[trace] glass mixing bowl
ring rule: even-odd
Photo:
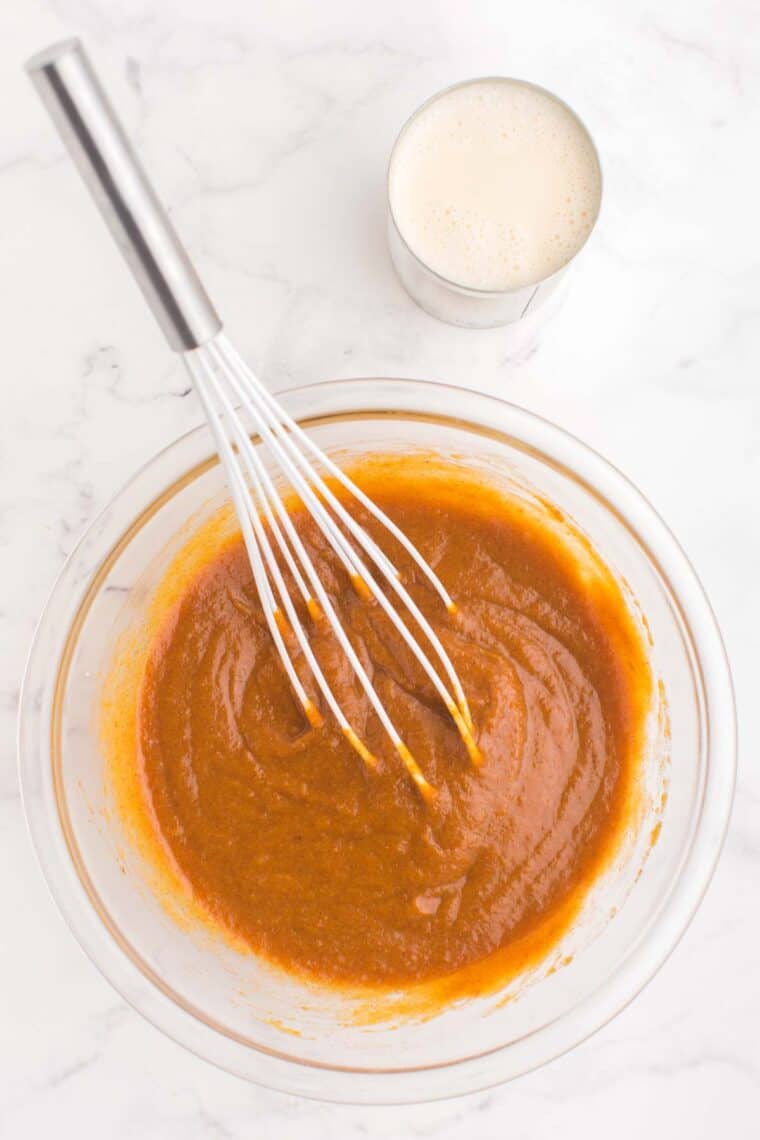
[[[164,450],[141,470],[93,523],[69,558],[52,592],[31,649],[21,703],[19,743],[21,784],[30,831],[53,896],[85,952],[128,1002],[175,1040],[230,1072],[290,1093],[349,1102],[410,1102],[466,1093],[523,1074],[580,1042],[625,1006],[665,960],[693,915],[715,866],[729,816],[735,772],[735,719],[730,675],[716,622],[688,560],[653,509],[622,475],[576,439],[532,414],[492,397],[446,386],[405,380],[365,379],[325,383],[283,394],[289,412],[308,426],[317,443],[339,457],[376,452],[435,451],[483,472],[517,494],[542,496],[557,504],[588,537],[615,573],[651,637],[652,666],[663,687],[652,713],[643,774],[648,804],[617,858],[594,887],[577,919],[546,962],[502,991],[462,1000],[429,1019],[385,1015],[381,1001],[370,1021],[354,1018],[349,998],[302,983],[204,933],[176,923],[152,894],[139,859],[110,807],[97,725],[99,691],[119,634],[143,615],[153,589],[188,534],[226,499],[223,478],[206,428],[195,429]]]

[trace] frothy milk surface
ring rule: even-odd
[[[601,175],[594,148],[582,125],[568,109],[546,93],[514,80],[478,80],[446,92],[418,113],[403,132],[392,157],[389,184],[391,210],[403,238],[416,255],[436,273],[463,286],[484,290],[505,290],[535,283],[562,268],[583,245],[596,220],[601,196]]]

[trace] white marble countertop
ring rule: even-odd
[[[0,425],[0,529],[2,596],[0,827],[0,1134],[16,1140],[53,1136],[194,1140],[224,1138],[493,1137],[756,1138],[760,1105],[760,830],[760,735],[754,717],[760,644],[760,263],[757,240],[760,193],[760,10],[754,0],[617,0],[439,3],[278,0],[5,0],[0,17],[0,293],[3,309],[3,398]],[[722,626],[735,675],[743,756],[733,820],[717,874],[692,928],[658,976],[627,1010],[575,1052],[510,1086],[458,1101],[405,1109],[335,1108],[273,1094],[218,1072],[166,1039],[124,1004],[79,951],[47,895],[23,823],[14,764],[14,719],[25,653],[46,594],[76,537],[138,464],[201,417],[179,366],[165,348],[20,69],[21,60],[54,38],[84,36],[236,340],[274,388],[342,376],[384,374],[436,378],[497,392],[558,422],[605,453],[637,483],[672,525],[700,573]],[[566,302],[538,339],[529,331],[468,332],[440,325],[413,306],[392,276],[384,238],[384,165],[395,131],[424,96],[457,79],[490,72],[522,75],[553,88],[580,111],[596,136],[605,168],[606,198],[600,229],[571,279]]]

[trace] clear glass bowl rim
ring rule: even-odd
[[[736,772],[736,718],[730,670],[716,620],[699,581],[680,545],[646,498],[613,465],[574,436],[532,412],[492,395],[437,382],[394,378],[363,378],[326,381],[277,393],[291,414],[302,420],[389,412],[388,401],[378,403],[378,389],[393,392],[392,412],[416,414],[492,432],[571,475],[600,499],[630,530],[667,583],[692,639],[706,707],[706,783],[690,847],[666,905],[623,964],[588,999],[530,1035],[493,1051],[435,1067],[373,1071],[332,1068],[252,1048],[220,1034],[162,994],[116,944],[96,914],[70,859],[67,866],[60,856],[65,844],[54,799],[50,735],[35,696],[58,671],[59,655],[41,657],[41,643],[54,618],[53,609],[69,586],[68,578],[77,553],[104,518],[164,459],[208,430],[203,423],[160,450],[129,479],[85,531],[57,577],[39,621],[29,653],[20,700],[18,731],[19,778],[27,823],[40,866],[57,907],[90,960],[134,1008],[174,1040],[223,1069],[270,1088],[329,1101],[378,1104],[409,1103],[461,1095],[497,1084],[536,1068],[580,1043],[623,1009],[649,981],[676,946],[697,909],[715,869],[729,821]],[[66,643],[69,627],[55,635],[58,645]],[[109,546],[92,572],[93,578],[110,551]],[[121,524],[126,534],[132,518]]]

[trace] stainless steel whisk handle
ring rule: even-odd
[[[124,130],[79,40],[72,39],[57,43],[31,58],[25,67],[142,290],[172,349],[182,352],[192,350],[213,338],[221,329],[221,321],[130,144]]]

